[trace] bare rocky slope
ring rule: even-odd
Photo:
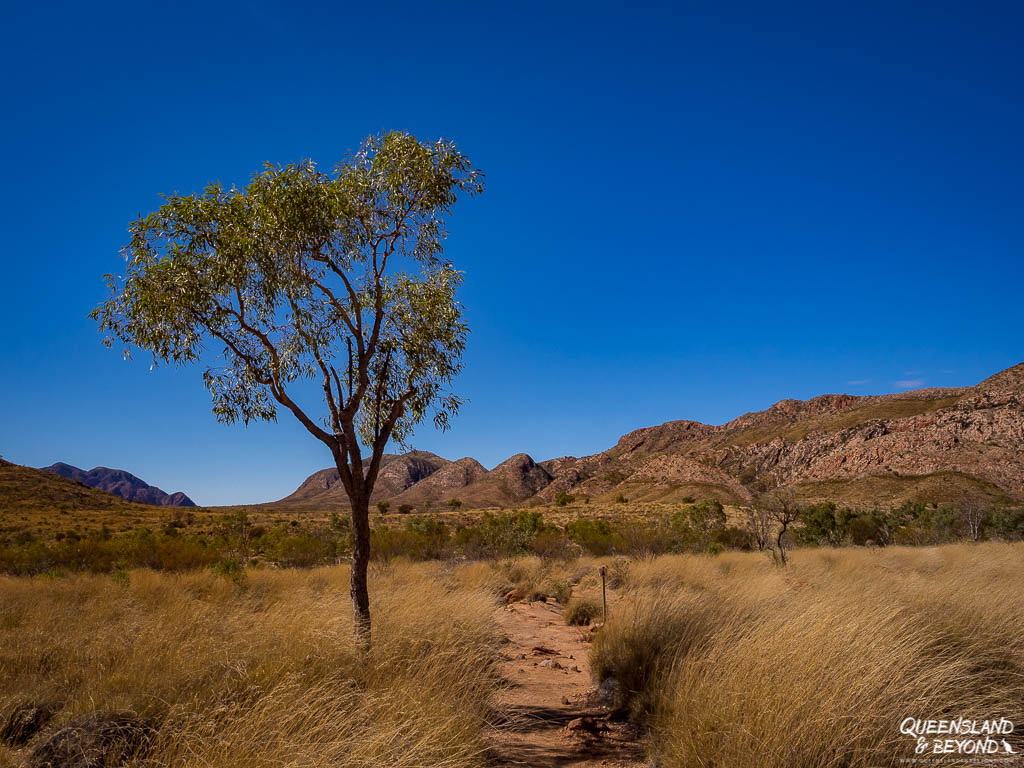
[[[87,471],[64,463],[58,462],[42,470],[120,497],[128,501],[147,505],[191,507],[197,506],[187,495],[180,491],[169,494],[154,486],[150,486],[139,478],[124,470],[97,467]]]
[[[400,455],[388,454],[383,457],[371,501],[393,498],[442,469],[454,463],[429,452],[421,451],[411,451]],[[347,498],[336,468],[328,468],[319,471],[310,476],[291,494],[278,503],[304,504],[311,503],[347,503]]]
[[[746,414],[718,427],[691,421],[675,421],[630,432],[605,452],[585,457],[564,457],[537,463],[527,454],[517,454],[488,472],[471,458],[452,462],[421,452],[389,457],[374,496],[414,504],[459,498],[468,507],[506,506],[548,502],[564,491],[607,502],[622,496],[632,501],[677,501],[689,498],[715,497],[726,503],[743,504],[756,493],[781,486],[794,486],[805,499],[829,499],[859,507],[906,501],[955,501],[970,497],[997,504],[1024,503],[1024,362],[971,387],[920,390],[881,396],[823,395],[806,401],[783,400],[763,411]],[[333,469],[312,474],[286,501],[345,503]]]

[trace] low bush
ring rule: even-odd
[[[569,625],[588,625],[601,616],[603,611],[601,602],[591,598],[581,597],[579,598],[572,598],[566,606],[563,613],[564,621]]]

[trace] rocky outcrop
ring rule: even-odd
[[[1024,367],[1022,363],[970,388],[928,389],[883,396],[822,395],[806,401],[784,400],[761,412],[749,413],[719,427],[692,422],[673,422],[632,432],[603,454],[551,464],[556,480],[540,495],[547,500],[563,489],[588,492],[600,497],[624,488],[648,488],[647,496],[691,485],[718,486],[715,496],[743,499],[754,493],[779,486],[879,478],[918,478],[939,473],[959,474],[967,481],[996,487],[1010,499],[1024,501]]]
[[[393,498],[452,462],[427,451],[411,451],[404,454],[384,454],[370,501]],[[330,504],[347,503],[347,496],[336,468],[326,468],[312,474],[291,494],[278,503],[305,504]],[[364,458],[364,466],[368,466],[369,460]]]
[[[484,478],[488,471],[474,458],[467,457],[451,462],[396,496],[393,500],[396,504],[420,504],[426,501],[435,502],[445,502],[459,495],[460,490]]]
[[[381,467],[371,500],[394,497],[452,463],[432,453],[419,451],[413,451],[394,458]]]
[[[520,453],[511,457],[500,464],[487,474],[486,480],[497,484],[506,495],[513,500],[520,501],[531,497],[551,482],[552,476],[542,467],[534,462],[530,456],[524,453]]]
[[[538,463],[526,454],[517,454],[488,472],[472,458],[450,463],[431,454],[413,453],[387,459],[374,498],[389,497],[407,503],[458,498],[468,507],[505,506],[553,501],[562,490],[609,501],[622,494],[631,500],[667,500],[714,497],[726,503],[744,504],[756,493],[784,485],[815,489],[825,483],[836,502],[884,504],[901,497],[901,488],[910,488],[927,500],[942,501],[951,493],[977,492],[1009,503],[1024,502],[1024,364],[1019,364],[972,387],[919,390],[883,396],[822,395],[805,401],[788,399],[718,426],[691,421],[674,421],[629,432],[607,451],[584,457],[563,457]],[[311,475],[290,498],[345,501],[333,469]]]
[[[57,475],[112,494],[132,502],[151,505],[164,506],[195,507],[195,503],[183,492],[167,493],[156,487],[149,485],[127,471],[102,467],[97,467],[88,471],[60,462],[42,469]]]

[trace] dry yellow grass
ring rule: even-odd
[[[106,576],[78,576],[57,580],[0,578],[0,722],[18,703],[58,703],[57,724],[92,711],[129,710],[162,724],[147,766],[478,766],[484,764],[482,734],[499,640],[491,616],[500,579],[484,565],[455,573],[439,564],[399,565],[378,569],[373,578],[374,648],[371,657],[360,660],[353,650],[347,568],[250,572],[242,588],[206,573],[171,575],[135,570],[126,586]],[[0,765],[15,764],[15,753],[0,746]]]
[[[635,714],[653,723],[653,743],[663,766],[726,766],[730,768],[790,766],[843,767],[898,765],[901,758],[914,758],[914,740],[898,731],[903,718],[1007,718],[1024,727],[1024,545],[988,544],[919,549],[797,551],[790,569],[776,569],[758,555],[729,554],[718,557],[667,557],[630,564],[627,595],[595,642],[592,661],[597,674],[619,678]]]
[[[1007,718],[1024,727],[1024,545],[991,543],[927,548],[796,550],[791,567],[777,570],[764,555],[674,556],[643,560],[585,558],[563,561],[526,557],[499,563],[377,565],[373,574],[374,650],[362,661],[353,650],[346,567],[249,571],[242,587],[206,572],[175,575],[133,570],[126,585],[108,576],[0,580],[0,724],[19,703],[57,703],[56,725],[94,711],[130,711],[161,724],[145,766],[253,768],[268,766],[484,766],[488,710],[500,640],[493,617],[496,596],[513,587],[522,593],[600,600],[599,565],[609,565],[611,621],[597,633],[591,661],[596,674],[619,679],[633,714],[651,723],[654,755],[662,766],[868,768],[914,757],[912,739],[898,732],[903,718]],[[24,755],[0,746],[0,766],[17,766]]]

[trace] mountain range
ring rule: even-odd
[[[471,457],[450,461],[423,450],[385,457],[372,499],[416,506],[458,498],[466,507],[500,507],[548,503],[563,491],[601,501],[677,501],[690,498],[715,498],[730,504],[746,504],[756,493],[791,485],[804,500],[828,499],[858,507],[907,501],[955,501],[970,498],[998,505],[1024,502],[1024,362],[971,387],[923,389],[881,396],[823,395],[807,400],[783,400],[763,411],[748,413],[720,426],[691,421],[674,421],[629,432],[607,451],[584,457],[569,456],[538,462],[525,453],[516,454],[489,471]],[[279,504],[312,506],[347,503],[335,468],[315,472]]]
[[[160,506],[193,507],[197,505],[181,491],[169,494],[159,488],[149,485],[139,478],[124,470],[97,467],[87,471],[64,463],[60,462],[41,469],[82,484],[114,495],[131,502]]]

